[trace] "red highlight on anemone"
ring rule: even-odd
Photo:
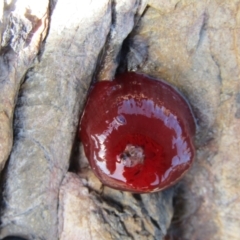
[[[131,72],[118,75],[115,80],[98,82],[93,87],[89,95],[81,120],[79,134],[84,147],[85,153],[94,172],[99,179],[106,185],[117,189],[140,193],[155,192],[166,188],[177,182],[186,172],[190,167],[193,161],[195,153],[193,141],[195,133],[195,121],[191,110],[188,104],[182,95],[173,87],[161,80],[154,79],[142,74]]]

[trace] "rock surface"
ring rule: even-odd
[[[82,181],[76,174],[70,173],[67,174],[61,186],[60,192],[59,211],[59,231],[61,240],[69,239],[78,240],[80,235],[84,239],[98,239],[102,240],[109,239],[163,239],[167,232],[167,228],[170,224],[172,212],[172,201],[173,193],[172,189],[160,193],[139,195],[126,192],[116,191],[106,187],[100,190],[101,184],[97,178],[93,175],[91,171],[85,171],[85,176],[81,175]]]
[[[3,200],[4,207],[2,211],[0,238],[9,235],[23,236],[29,239],[58,239],[58,224],[57,219],[59,186],[69,166],[69,161],[79,119],[80,108],[83,106],[85,97],[95,68],[98,55],[105,42],[110,27],[111,7],[108,1],[85,2],[73,1],[58,1],[52,14],[50,30],[42,53],[36,61],[33,67],[26,75],[20,90],[15,111],[14,132],[14,144],[5,174],[6,180],[4,185]]]
[[[86,3],[60,0],[54,3],[49,3],[52,9],[48,35],[40,50],[40,43],[36,44],[36,49],[41,51],[25,75],[20,72],[18,77],[23,80],[14,91],[15,96],[18,96],[14,119],[14,143],[8,163],[2,175],[3,183],[0,237],[18,236],[30,239],[68,239],[72,237],[78,239],[80,234],[89,239],[98,236],[97,232],[102,232],[102,239],[112,239],[112,235],[118,239],[123,238],[130,239],[132,234],[143,239],[147,237],[151,239],[155,234],[160,240],[165,236],[170,223],[173,211],[172,206],[172,199],[173,189],[168,190],[165,194],[156,194],[152,202],[153,207],[144,207],[146,216],[142,214],[141,201],[137,201],[132,195],[123,193],[126,207],[134,202],[136,210],[131,210],[116,211],[116,217],[112,216],[112,208],[102,196],[97,188],[92,192],[99,196],[94,198],[94,194],[85,194],[91,187],[86,179],[95,179],[90,171],[86,171],[85,187],[81,185],[81,179],[73,174],[67,174],[78,124],[80,111],[84,103],[88,89],[94,75],[102,49],[107,49],[102,62],[103,70],[99,73],[113,79],[117,66],[117,59],[123,41],[132,29],[136,21],[144,10],[144,2],[133,1],[129,2],[116,1],[112,6],[109,1],[92,1]],[[95,210],[91,216],[91,221],[99,225],[97,229],[85,224],[84,220],[91,209],[89,202],[92,198],[92,208],[102,211],[104,218],[99,218]],[[104,195],[107,200],[114,193],[119,195],[118,191],[109,189]],[[19,25],[17,21],[16,27],[21,33],[28,25],[24,22]],[[14,54],[22,49],[15,44],[12,48]],[[71,207],[78,203],[80,212],[75,212]],[[123,204],[122,199],[116,198],[111,202]],[[2,44],[8,44],[8,36],[3,38]],[[22,44],[24,51],[27,40],[23,38]],[[138,219],[136,223],[132,223],[132,219],[133,215]],[[122,24],[127,20],[131,20],[131,25]],[[23,11],[26,15],[26,6],[21,5]],[[6,33],[11,30],[3,26]],[[143,198],[147,203],[150,196]],[[61,190],[59,194],[60,185],[63,181]],[[125,220],[122,225],[119,230],[120,223]],[[162,209],[161,214],[155,214]],[[14,10],[10,9],[10,16]],[[15,101],[11,109],[13,110],[15,105]],[[80,224],[76,225],[76,218]],[[89,210],[83,207],[90,206]],[[9,18],[10,24],[13,20]],[[80,223],[79,217],[83,219]]]
[[[240,167],[239,156],[240,146],[240,112],[239,107],[240,97],[240,68],[239,55],[240,43],[239,18],[240,14],[239,7],[240,1],[169,1],[165,3],[161,1],[149,1],[150,6],[142,19],[132,41],[141,39],[148,45],[148,57],[143,66],[137,69],[153,76],[162,77],[174,85],[184,93],[192,106],[198,122],[198,131],[196,140],[197,150],[196,161],[190,173],[185,177],[183,190],[185,194],[183,197],[185,213],[180,219],[180,228],[177,236],[181,235],[181,239],[210,239],[214,240],[239,239],[240,233],[240,222],[237,214],[240,210],[239,175]]]
[[[15,5],[5,6],[2,15],[0,6],[1,31],[0,74],[0,164],[2,168],[11,151],[12,133],[11,125],[15,101],[18,94],[14,125],[14,145],[4,175],[3,207],[1,215],[0,239],[11,234],[33,239],[74,239],[80,234],[89,239],[146,239],[163,239],[170,224],[173,212],[172,206],[173,192],[178,195],[175,200],[175,217],[167,237],[175,239],[209,239],[213,240],[240,239],[240,221],[237,214],[240,210],[239,176],[240,168],[239,156],[240,146],[240,70],[239,59],[240,35],[239,26],[240,22],[239,1],[199,1],[195,0],[147,1],[120,1],[96,0],[87,2],[58,0],[50,2],[51,12],[50,31],[37,59],[31,64],[38,51],[46,29],[46,21],[42,21],[27,46],[24,45],[34,20],[29,21],[24,14],[16,16],[12,13]],[[196,140],[197,151],[196,162],[180,184],[178,188],[170,189],[165,192],[148,195],[134,195],[113,190],[102,186],[89,169],[83,152],[75,138],[80,110],[82,109],[90,82],[95,77],[100,80],[113,77],[117,68],[119,72],[125,68],[142,72],[164,79],[179,89],[185,95],[192,107],[198,123],[198,130]],[[38,18],[48,20],[45,16],[48,2],[42,1],[40,10],[42,18],[34,13]],[[13,33],[15,38],[11,37],[8,19],[16,23]],[[126,54],[119,67],[118,59],[121,55],[122,44]],[[67,173],[70,158],[72,162],[70,169],[78,174]],[[97,226],[89,226],[90,219]],[[24,9],[22,1],[18,0],[19,5]],[[80,170],[76,167],[76,163],[80,164]],[[10,50],[2,46],[11,46]]]
[[[10,2],[9,4],[1,2],[0,9],[0,87],[1,91],[0,98],[0,171],[2,170],[9,156],[12,147],[13,135],[12,125],[14,109],[19,88],[22,81],[22,78],[28,69],[30,68],[33,61],[39,51],[39,46],[45,37],[48,26],[48,0],[44,0],[39,4],[35,4],[31,1],[28,3],[21,0],[15,4]],[[26,10],[31,8],[31,11]]]

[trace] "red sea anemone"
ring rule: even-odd
[[[193,139],[195,132],[195,124],[192,112],[188,104],[181,94],[165,82],[151,78],[145,75],[129,72],[118,76],[112,81],[102,81],[95,84],[90,92],[80,123],[80,137],[83,143],[85,153],[94,172],[99,179],[106,185],[117,189],[141,193],[158,191],[166,188],[172,185],[184,175],[191,165],[193,161],[195,152],[193,143]]]

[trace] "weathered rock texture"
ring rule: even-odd
[[[209,239],[213,240],[240,239],[240,221],[238,215],[240,211],[240,160],[240,78],[239,50],[240,44],[240,1],[216,0],[208,1],[186,0],[112,1],[104,0],[82,1],[67,0],[50,1],[50,23],[47,22],[48,2],[43,0],[38,7],[34,7],[30,2],[17,0],[8,6],[4,4],[4,12],[0,4],[1,37],[0,70],[0,164],[2,168],[11,151],[12,141],[12,119],[16,100],[14,128],[14,144],[4,175],[3,207],[1,215],[0,238],[9,235],[23,236],[29,239],[79,239],[79,235],[87,239],[163,239],[171,220],[173,211],[172,206],[173,188],[161,193],[149,195],[134,195],[113,190],[102,186],[89,169],[82,149],[78,150],[78,141],[76,151],[72,151],[79,117],[90,83],[95,75],[99,80],[113,78],[122,56],[119,72],[126,68],[139,71],[166,80],[182,91],[192,106],[198,123],[198,130],[196,140],[197,151],[196,162],[179,186],[180,197],[176,197],[175,218],[168,236],[186,240]],[[77,173],[67,173],[70,158],[81,165],[80,172],[73,163],[70,168]],[[41,45],[48,26],[50,30],[45,43]],[[32,65],[33,59],[41,48],[40,54]],[[26,12],[26,3],[31,10]],[[122,55],[122,43],[125,48]],[[39,9],[38,14],[32,9]]]
[[[111,30],[108,37],[106,46],[103,50],[99,67],[97,73],[97,81],[106,80],[111,80],[115,77],[116,70],[119,64],[121,50],[122,48],[123,42],[131,31],[132,31],[134,26],[139,20],[144,10],[145,10],[147,1],[145,0],[140,1],[138,0],[124,1],[126,0],[116,0],[112,2],[112,19]]]
[[[6,179],[3,196],[4,200],[4,207],[1,220],[1,237],[9,235],[19,235],[24,236],[28,239],[58,239],[57,223],[58,200],[59,186],[69,166],[69,161],[79,119],[79,112],[83,104],[96,64],[96,60],[105,42],[110,27],[111,17],[111,4],[107,1],[93,1],[89,2],[61,0],[57,2],[51,18],[50,30],[42,54],[31,70],[29,70],[21,87],[15,111],[14,131],[15,129],[14,144],[6,171]]]
[[[176,86],[185,94],[193,108],[197,119],[199,128],[196,141],[197,149],[196,161],[190,173],[185,177],[184,198],[186,212],[181,219],[181,239],[239,239],[240,233],[240,221],[237,213],[240,211],[240,180],[239,176],[240,168],[240,113],[239,107],[240,97],[240,63],[239,59],[240,43],[240,33],[239,29],[240,19],[239,1],[170,1],[166,3],[162,1],[148,1],[151,6],[142,18],[138,29],[133,37],[145,41],[148,47],[148,58],[139,70],[154,76],[161,77]]]
[[[117,60],[123,41],[130,32],[139,18],[145,7],[144,2],[136,1],[117,1],[112,3],[108,1],[97,1],[85,2],[61,0],[49,3],[52,9],[48,35],[45,43],[37,42],[35,54],[40,50],[39,55],[32,65],[28,64],[25,71],[19,72],[19,80],[12,92],[17,99],[14,122],[14,142],[11,154],[3,176],[3,184],[0,238],[12,235],[21,236],[28,239],[77,239],[84,236],[85,240],[98,235],[102,231],[102,239],[110,239],[114,236],[118,239],[123,237],[130,240],[132,234],[138,238],[154,238],[155,234],[160,240],[165,236],[170,223],[173,211],[172,206],[172,189],[164,193],[155,194],[155,199],[147,195],[144,199],[149,205],[143,208],[137,200],[130,194],[119,193],[126,197],[113,199],[114,205],[118,200],[119,206],[124,203],[126,208],[134,202],[136,209],[116,211],[116,216],[112,216],[112,207],[106,204],[107,200],[101,200],[98,187],[94,190],[95,194],[86,194],[91,187],[89,183],[89,175],[94,178],[89,170],[86,174],[84,187],[77,175],[69,174],[64,179],[59,196],[60,185],[67,172],[78,125],[80,111],[84,103],[88,89],[101,55],[103,59],[99,76],[106,76],[113,79],[117,66]],[[6,46],[6,53],[15,55],[22,50],[26,51],[30,40],[24,31],[29,28],[26,22],[19,22],[12,19],[12,13],[17,5],[21,7],[24,17],[31,11],[21,2],[15,1],[9,10],[8,25],[2,25],[3,32],[2,45]],[[91,221],[99,224],[97,228],[84,224],[85,217],[92,209],[89,204],[90,199],[95,210],[102,211],[102,219],[96,214],[91,214]],[[119,192],[113,190],[104,190],[106,199]],[[19,36],[14,32],[15,28],[23,35],[21,46],[17,45]],[[25,55],[33,60],[33,50],[31,49]],[[133,216],[138,219],[135,228],[131,228],[134,220]],[[13,112],[16,102],[12,102],[11,108],[4,106]],[[3,119],[2,123],[8,124],[8,128],[12,131],[11,124]],[[18,69],[12,62],[7,62],[8,66]],[[72,208],[76,203],[79,210],[75,213]],[[31,32],[31,38],[42,22]],[[4,160],[7,158],[11,144],[7,143],[8,151]],[[25,59],[19,58],[17,63],[24,63]],[[7,82],[3,71],[1,77]],[[89,210],[83,207],[89,205]],[[6,96],[11,93],[7,90]],[[10,134],[6,137],[11,140]],[[119,229],[121,221],[123,226]],[[31,20],[36,17],[31,15]],[[145,215],[141,212],[145,209]],[[132,23],[127,25],[128,20]],[[76,225],[76,218],[79,224]]]
[[[116,191],[106,187],[100,190],[101,182],[89,171],[82,175],[82,180],[76,175],[72,173],[67,173],[60,190],[59,229],[60,235],[60,239],[64,240],[67,239],[78,240],[80,235],[84,239],[98,239],[102,240],[109,239],[163,239],[167,232],[167,228],[170,224],[172,212],[172,202],[173,192],[171,189],[160,193],[140,195],[135,195],[126,192]]]
[[[16,3],[4,3],[1,0],[0,7],[0,76],[0,87],[1,91],[0,98],[0,171],[2,170],[8,157],[12,147],[12,129],[13,114],[18,92],[22,78],[26,72],[31,66],[33,60],[39,51],[39,46],[45,37],[48,25],[48,0],[44,0],[39,4],[35,4],[31,1],[28,2],[21,0]]]
[[[60,206],[58,214],[59,214],[59,227],[60,239],[78,239],[80,235],[82,239],[110,239],[111,237],[110,232],[104,231],[104,222],[101,216],[100,210],[98,207],[90,197],[92,196],[89,193],[88,188],[84,187],[79,177],[72,173],[68,173],[65,178],[61,186],[60,193]]]

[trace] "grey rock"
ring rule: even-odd
[[[45,46],[39,62],[35,61],[34,67],[29,70],[21,87],[15,111],[14,130],[14,144],[6,171],[6,178],[3,195],[4,207],[2,211],[0,237],[11,235],[18,235],[25,236],[29,239],[58,239],[58,224],[57,219],[59,186],[68,169],[72,146],[74,141],[79,120],[79,116],[96,64],[97,57],[105,42],[110,27],[111,15],[111,6],[108,1],[85,3],[74,1],[58,1],[51,18],[51,26]]]
[[[12,147],[13,134],[12,129],[13,114],[19,89],[23,77],[28,69],[31,65],[39,50],[39,45],[46,35],[47,23],[48,0],[44,0],[36,9],[36,4],[33,3],[17,5],[15,1],[11,2],[8,6],[6,2],[0,6],[0,53],[0,133],[0,171],[2,170],[8,157]],[[28,11],[27,8],[31,8],[32,10],[31,14]],[[35,14],[35,18],[30,15]],[[4,9],[3,13],[1,13],[2,9]]]
[[[196,145],[197,149],[196,160],[190,172],[185,177],[181,184],[184,194],[178,197],[183,203],[183,212],[178,217],[174,226],[177,233],[176,238],[187,239],[209,239],[214,240],[239,239],[240,233],[240,222],[236,214],[240,211],[239,176],[240,166],[239,162],[240,136],[239,108],[238,97],[240,85],[239,43],[240,35],[238,30],[239,26],[239,2],[220,1],[149,1],[149,6],[131,39],[143,39],[148,47],[148,54],[145,63],[137,69],[152,76],[165,79],[182,91],[193,108],[198,125],[198,130],[196,138]],[[179,213],[178,205],[174,212]],[[176,230],[179,228],[181,234]]]
[[[239,14],[239,1],[184,1],[111,1],[93,1],[89,3],[58,0],[50,3],[53,10],[48,37],[33,65],[31,64],[40,46],[31,45],[35,40],[28,37],[32,18],[15,15],[7,18],[13,9],[8,8],[0,18],[3,23],[0,27],[2,47],[1,51],[0,138],[0,158],[3,166],[11,151],[13,110],[17,98],[14,126],[14,144],[5,175],[1,221],[0,238],[12,234],[33,239],[67,239],[68,234],[75,236],[78,231],[88,238],[99,239],[97,232],[102,233],[102,239],[161,239],[166,235],[173,213],[172,200],[174,189],[150,195],[134,195],[118,191],[102,186],[89,169],[83,152],[76,142],[76,149],[80,154],[80,171],[75,170],[77,174],[67,173],[72,154],[79,161],[77,154],[73,150],[79,116],[92,78],[102,79],[112,79],[119,65],[119,58],[124,43],[128,49],[122,69],[136,70],[167,81],[178,88],[186,97],[193,108],[198,123],[196,160],[191,170],[180,183],[182,194],[175,198],[182,203],[176,206],[174,220],[171,229],[175,230],[167,234],[184,239],[238,239],[240,235],[239,206],[239,148],[240,144],[239,109]],[[87,227],[86,214],[97,226],[96,230],[93,226]],[[17,24],[12,28],[7,24],[8,18]],[[36,42],[43,41],[35,31]],[[7,46],[11,46],[11,51],[5,51]],[[21,78],[31,66],[25,78]],[[20,84],[21,89],[17,100],[18,91]],[[74,212],[74,204],[79,211]],[[11,30],[15,31],[12,39]],[[24,44],[30,40],[29,46]]]
[[[112,23],[111,27],[105,47],[104,51],[101,57],[101,62],[98,69],[97,76],[97,81],[106,80],[112,80],[115,75],[117,67],[119,66],[120,54],[124,41],[133,29],[143,13],[147,4],[147,0],[141,0],[143,1],[135,0],[126,1],[120,0],[112,1]]]
[[[171,221],[173,210],[172,202],[174,190],[173,188],[158,193],[150,194],[133,194],[116,190],[106,187],[102,187],[99,181],[89,169],[85,174],[81,173],[81,179],[78,174],[68,173],[63,180],[60,191],[59,212],[59,223],[60,240],[70,239],[77,240],[81,235],[83,239],[99,239],[103,240],[112,239],[139,239],[143,240],[148,239],[164,239]]]

